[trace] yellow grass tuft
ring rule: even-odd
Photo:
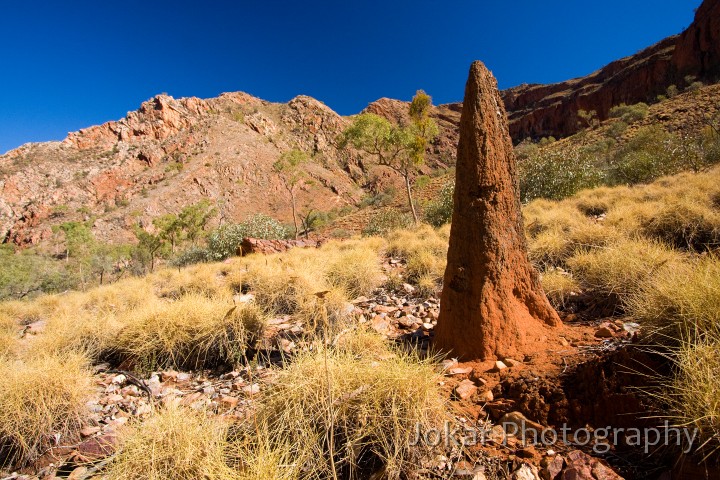
[[[238,478],[236,473],[229,463],[231,459],[231,449],[227,439],[228,426],[220,419],[209,417],[205,412],[177,406],[171,404],[142,423],[123,432],[120,439],[121,449],[108,468],[106,475],[107,480],[149,480],[184,479],[228,480]]]
[[[87,413],[86,402],[91,391],[92,379],[86,367],[87,359],[79,355],[50,356],[46,355],[24,360],[0,359],[0,406],[0,453],[0,467],[9,467],[25,464],[35,459],[49,446],[53,435],[60,435],[61,442],[65,444],[70,443],[76,439],[78,430],[84,420]]]
[[[382,283],[383,277],[378,250],[367,245],[360,244],[351,246],[338,246],[338,252],[329,258],[325,275],[330,285],[343,289],[351,299],[364,295],[369,295]]]
[[[388,255],[405,260],[407,267],[407,279],[418,287],[422,278],[422,290],[429,291],[431,283],[439,284],[444,274],[447,257],[449,226],[437,230],[428,225],[421,225],[413,230],[399,230],[388,234]]]
[[[690,429],[697,428],[700,435],[693,445],[685,445],[707,457],[717,454],[720,449],[720,357],[718,353],[720,346],[720,336],[716,332],[713,337],[694,342],[684,342],[676,351],[674,358],[676,374],[664,392],[662,399],[668,402],[670,409],[670,417],[677,424]]]
[[[158,299],[149,301],[144,305],[128,312],[121,320],[122,328],[108,347],[120,359],[129,361],[141,369],[176,368],[201,368],[237,362],[260,335],[264,327],[264,317],[261,311],[251,303],[235,306],[231,303],[197,294],[188,294],[174,301]]]
[[[646,281],[652,277],[662,275],[683,262],[683,255],[659,243],[640,240],[624,240],[604,248],[577,254],[567,261],[569,268],[583,286],[602,294],[616,296],[624,302],[639,291]]]
[[[370,470],[385,468],[384,478],[396,479],[417,465],[419,452],[409,446],[417,425],[424,429],[438,425],[446,416],[446,406],[438,383],[440,378],[433,360],[420,360],[413,355],[399,352],[389,347],[379,348],[380,343],[354,335],[333,350],[323,349],[302,353],[282,371],[264,396],[255,423],[265,426],[266,444],[273,450],[285,451],[288,444],[295,447],[295,462],[305,470],[300,478],[333,478],[333,470],[342,478],[354,478],[371,473],[362,469],[371,465]],[[250,426],[247,435],[258,434]],[[352,338],[360,339],[358,344]]]
[[[15,349],[19,334],[19,327],[18,322],[6,314],[4,313],[0,313],[0,359],[6,357],[12,353]]]
[[[556,309],[564,308],[569,298],[580,291],[580,285],[572,276],[566,272],[553,269],[545,272],[541,275],[541,282],[543,289],[551,303]]]
[[[629,308],[633,315],[659,331],[665,342],[676,343],[683,338],[691,341],[708,336],[715,336],[720,329],[720,259],[715,256],[707,256],[703,258],[664,270],[662,274],[653,276],[636,294],[629,299]]]

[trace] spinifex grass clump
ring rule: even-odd
[[[232,450],[227,440],[228,425],[216,417],[209,417],[205,412],[169,405],[141,424],[123,432],[120,439],[121,450],[109,466],[106,476],[107,480],[153,480],[180,479],[233,480],[239,477],[230,464]]]
[[[625,240],[608,246],[605,248],[575,255],[567,261],[570,268],[580,280],[583,286],[604,295],[617,297],[624,306],[629,299],[641,289],[644,284],[652,278],[663,274],[674,268],[682,262],[683,255],[659,243],[644,241]]]
[[[261,400],[260,408],[253,422],[249,422],[247,436],[259,435],[253,429],[262,424],[261,434],[267,438],[261,444],[265,450],[284,452],[290,444],[294,447],[294,461],[302,470],[301,478],[366,478],[371,473],[384,468],[384,478],[396,479],[417,465],[421,452],[411,445],[417,427],[424,429],[440,426],[446,414],[444,399],[439,389],[439,375],[433,360],[420,360],[413,355],[400,352],[385,345],[382,340],[361,332],[339,341],[336,348],[322,348],[300,354],[280,373]]]
[[[448,240],[448,228],[434,229],[428,225],[421,225],[417,229],[396,231],[388,235],[388,254],[393,257],[405,260],[407,268],[406,273],[408,282],[420,287],[420,293],[431,294],[440,283],[445,270]]]
[[[16,321],[4,313],[0,313],[0,359],[10,354],[13,350],[16,344],[18,338],[19,326]]]
[[[715,339],[720,331],[720,259],[715,256],[707,256],[664,270],[662,275],[653,276],[628,302],[631,313],[658,334],[657,340],[663,343],[677,344],[682,341],[688,342],[703,341],[707,338]]]
[[[710,336],[698,341],[686,341],[675,351],[674,360],[676,371],[674,378],[664,389],[660,399],[667,402],[671,409],[670,418],[677,424],[691,429],[698,428],[699,437],[694,444],[685,446],[706,457],[716,456],[720,450],[720,357],[717,353],[720,349],[720,334],[716,331]]]
[[[87,413],[86,403],[92,390],[92,376],[86,368],[86,359],[79,355],[50,356],[46,355],[29,358],[24,361],[12,359],[0,359],[0,455],[0,468],[22,465],[34,460],[51,445],[51,439],[57,434],[63,443],[71,444],[75,440]]]
[[[568,273],[557,270],[550,270],[543,273],[541,277],[541,285],[551,303],[556,309],[560,309],[564,308],[568,300],[573,294],[577,294],[580,290],[579,283]]]
[[[221,299],[213,299],[198,294],[184,295],[175,301],[154,298],[136,309],[128,311],[121,321],[123,326],[109,347],[120,361],[127,361],[141,369],[176,368],[205,368],[223,364],[231,364],[239,360],[261,334],[264,327],[264,314],[252,304],[235,305]]]

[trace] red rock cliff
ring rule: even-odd
[[[623,103],[629,104],[652,100],[672,85],[685,86],[685,76],[691,75],[705,81],[716,81],[720,71],[720,0],[705,0],[697,10],[694,21],[681,35],[669,37],[633,55],[613,62],[588,76],[550,85],[522,85],[503,91],[502,96],[509,115],[511,137],[517,142],[527,137],[566,136],[578,131],[578,110],[595,110],[601,119],[606,118],[611,107]]]

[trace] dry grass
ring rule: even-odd
[[[364,295],[370,295],[375,289],[381,285],[383,278],[378,249],[371,244],[364,242],[353,245],[336,245],[337,253],[329,259],[325,275],[330,285],[341,288],[345,291],[350,298],[354,298]]]
[[[174,301],[158,299],[150,300],[142,306],[127,312],[120,321],[122,328],[107,347],[122,361],[128,361],[140,369],[175,368],[206,368],[221,364],[232,364],[240,360],[246,351],[261,334],[264,327],[264,314],[253,304],[234,305],[220,299],[214,299],[198,294],[187,294]]]
[[[333,478],[333,469],[342,478],[367,478],[370,472],[382,468],[386,470],[383,478],[397,479],[417,464],[418,454],[409,444],[417,424],[425,428],[438,424],[446,415],[444,399],[438,385],[440,377],[432,360],[421,361],[417,357],[391,349],[380,340],[367,333],[358,332],[340,342],[336,349],[321,349],[301,354],[278,375],[271,388],[263,398],[256,422],[266,426],[264,443],[273,451],[286,451],[288,445],[294,445],[294,462],[303,467],[302,479]],[[257,435],[250,426],[247,435]]]
[[[0,359],[9,356],[15,349],[18,338],[19,326],[16,321],[5,313],[0,313]]]
[[[720,259],[715,256],[706,256],[697,260],[663,270],[662,275],[657,275],[644,284],[636,294],[629,299],[629,308],[633,315],[659,332],[661,341],[677,344],[682,339],[692,342],[701,340],[706,337],[715,337],[720,329]]]
[[[671,410],[670,418],[678,425],[692,429],[697,427],[699,436],[694,445],[686,445],[685,448],[689,447],[707,457],[715,455],[720,449],[720,357],[718,353],[720,346],[720,335],[715,334],[712,339],[707,338],[698,342],[686,342],[676,350],[674,358],[676,374],[663,393],[663,399],[668,403]]]
[[[580,291],[580,286],[573,276],[563,271],[553,269],[545,272],[541,275],[541,282],[543,289],[551,303],[556,309],[560,309],[564,308],[569,298]]]
[[[659,243],[636,240],[624,240],[604,248],[578,254],[567,260],[568,266],[584,287],[606,295],[614,295],[624,301],[635,295],[652,276],[660,276],[671,270],[682,263],[683,255]]]
[[[19,464],[25,464],[35,459],[49,446],[52,436],[59,434],[62,443],[71,443],[77,436],[77,431],[83,422],[87,412],[86,402],[91,391],[92,381],[89,371],[86,369],[87,359],[79,355],[50,356],[46,355],[28,359],[24,361],[13,359],[0,359],[0,406],[0,467],[7,467]]]
[[[189,294],[197,294],[209,297],[215,297],[233,294],[232,284],[225,278],[232,272],[237,272],[237,269],[232,269],[228,266],[223,264],[197,264],[179,270],[169,269],[162,270],[151,277],[158,297],[176,298]]]
[[[221,419],[209,417],[205,412],[172,405],[168,405],[140,425],[123,432],[121,436],[121,450],[109,466],[106,475],[107,480],[163,480],[172,478],[182,480],[204,479],[209,480],[237,479],[237,473],[229,463],[231,459],[231,448],[227,440],[228,427]]]
[[[407,268],[406,272],[409,282],[421,288],[423,292],[434,291],[433,285],[439,285],[444,274],[446,264],[449,233],[449,226],[437,230],[428,225],[421,225],[413,230],[399,230],[388,234],[388,255],[405,260]]]

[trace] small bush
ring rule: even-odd
[[[4,313],[0,312],[0,359],[9,356],[14,349],[18,338],[19,326],[17,322],[12,318]]]
[[[239,474],[229,465],[232,461],[232,449],[227,439],[228,424],[217,418],[210,417],[205,412],[173,405],[169,405],[141,424],[123,432],[120,439],[122,447],[120,452],[113,460],[106,473],[108,480],[134,480],[189,479],[226,480],[237,479]]]
[[[110,347],[117,359],[126,360],[142,370],[173,368],[185,368],[189,369],[210,368],[219,365],[231,365],[239,361],[255,340],[259,338],[264,327],[264,316],[253,304],[235,306],[223,301],[210,299],[199,295],[186,295],[175,301],[152,300],[137,309],[129,311],[121,323],[123,327]]]
[[[273,315],[290,315],[312,329],[323,326],[325,321],[335,324],[344,320],[348,314],[348,300],[345,288],[331,285],[326,278],[327,258],[321,258],[316,250],[307,250],[295,249],[269,259],[251,260],[247,265],[246,281],[250,289],[255,295],[255,301],[260,308]],[[327,292],[322,299],[317,296],[319,292]]]
[[[568,300],[571,296],[578,293],[580,289],[578,282],[568,273],[556,270],[550,270],[543,273],[541,277],[541,282],[543,289],[554,308],[561,309],[565,307]]]
[[[268,216],[261,214],[257,214],[250,217],[240,224],[229,224],[220,227],[211,232],[208,236],[208,255],[210,259],[217,261],[233,256],[242,242],[243,238],[249,237],[263,239],[281,239],[289,237],[289,230],[278,221]]]
[[[391,231],[406,228],[412,225],[412,218],[408,215],[403,213],[396,209],[390,208],[386,208],[375,213],[368,223],[368,225],[363,229],[362,234],[366,236],[380,235],[384,235]]]
[[[342,288],[352,298],[370,295],[382,282],[382,271],[377,251],[372,248],[357,246],[339,251],[337,258],[331,258],[327,267],[326,278],[331,285]]]
[[[440,284],[445,270],[447,255],[448,241],[447,237],[443,237],[440,232],[427,225],[423,225],[413,230],[398,230],[388,235],[388,255],[405,260],[407,268],[406,273],[409,281],[418,285],[422,278],[426,288],[431,281],[436,284]]]
[[[447,182],[441,189],[438,198],[430,202],[426,207],[424,217],[426,222],[433,226],[438,227],[451,222],[453,206],[454,182]]]
[[[591,188],[600,185],[603,181],[603,172],[599,169],[593,156],[585,152],[577,150],[569,154],[550,151],[542,151],[519,162],[520,189],[522,202],[527,202],[536,198],[561,199],[569,196],[583,189]]]
[[[640,230],[645,235],[665,242],[678,248],[700,251],[717,248],[720,244],[720,212],[710,208],[708,204],[699,202],[691,198],[678,198],[671,202],[667,202],[658,207],[653,214],[640,220]]]
[[[720,336],[716,332],[713,337],[700,340],[684,342],[678,349],[674,358],[676,372],[673,378],[662,391],[662,399],[668,403],[671,410],[670,417],[676,424],[698,429],[700,433],[694,445],[682,445],[706,457],[717,456],[720,445],[720,357],[718,353],[720,346]]]
[[[609,114],[610,118],[618,118],[627,124],[630,124],[643,119],[647,116],[649,108],[647,104],[642,102],[632,105],[621,104],[610,109]]]
[[[206,249],[194,246],[189,248],[181,253],[171,261],[171,265],[179,267],[183,267],[199,263],[207,262],[210,257],[210,252]]]
[[[676,136],[664,131],[660,126],[649,126],[639,129],[635,136],[616,152],[611,161],[609,173],[609,180],[611,184],[629,184],[646,183],[662,176],[679,172],[683,167],[680,156],[676,152],[676,147],[680,140]]]
[[[79,437],[78,430],[86,419],[87,411],[86,403],[92,388],[92,377],[86,366],[88,361],[80,355],[49,356],[45,355],[24,360],[0,359],[0,406],[0,468],[22,466],[34,460],[50,446],[53,436],[59,434],[65,444],[70,444]]]

